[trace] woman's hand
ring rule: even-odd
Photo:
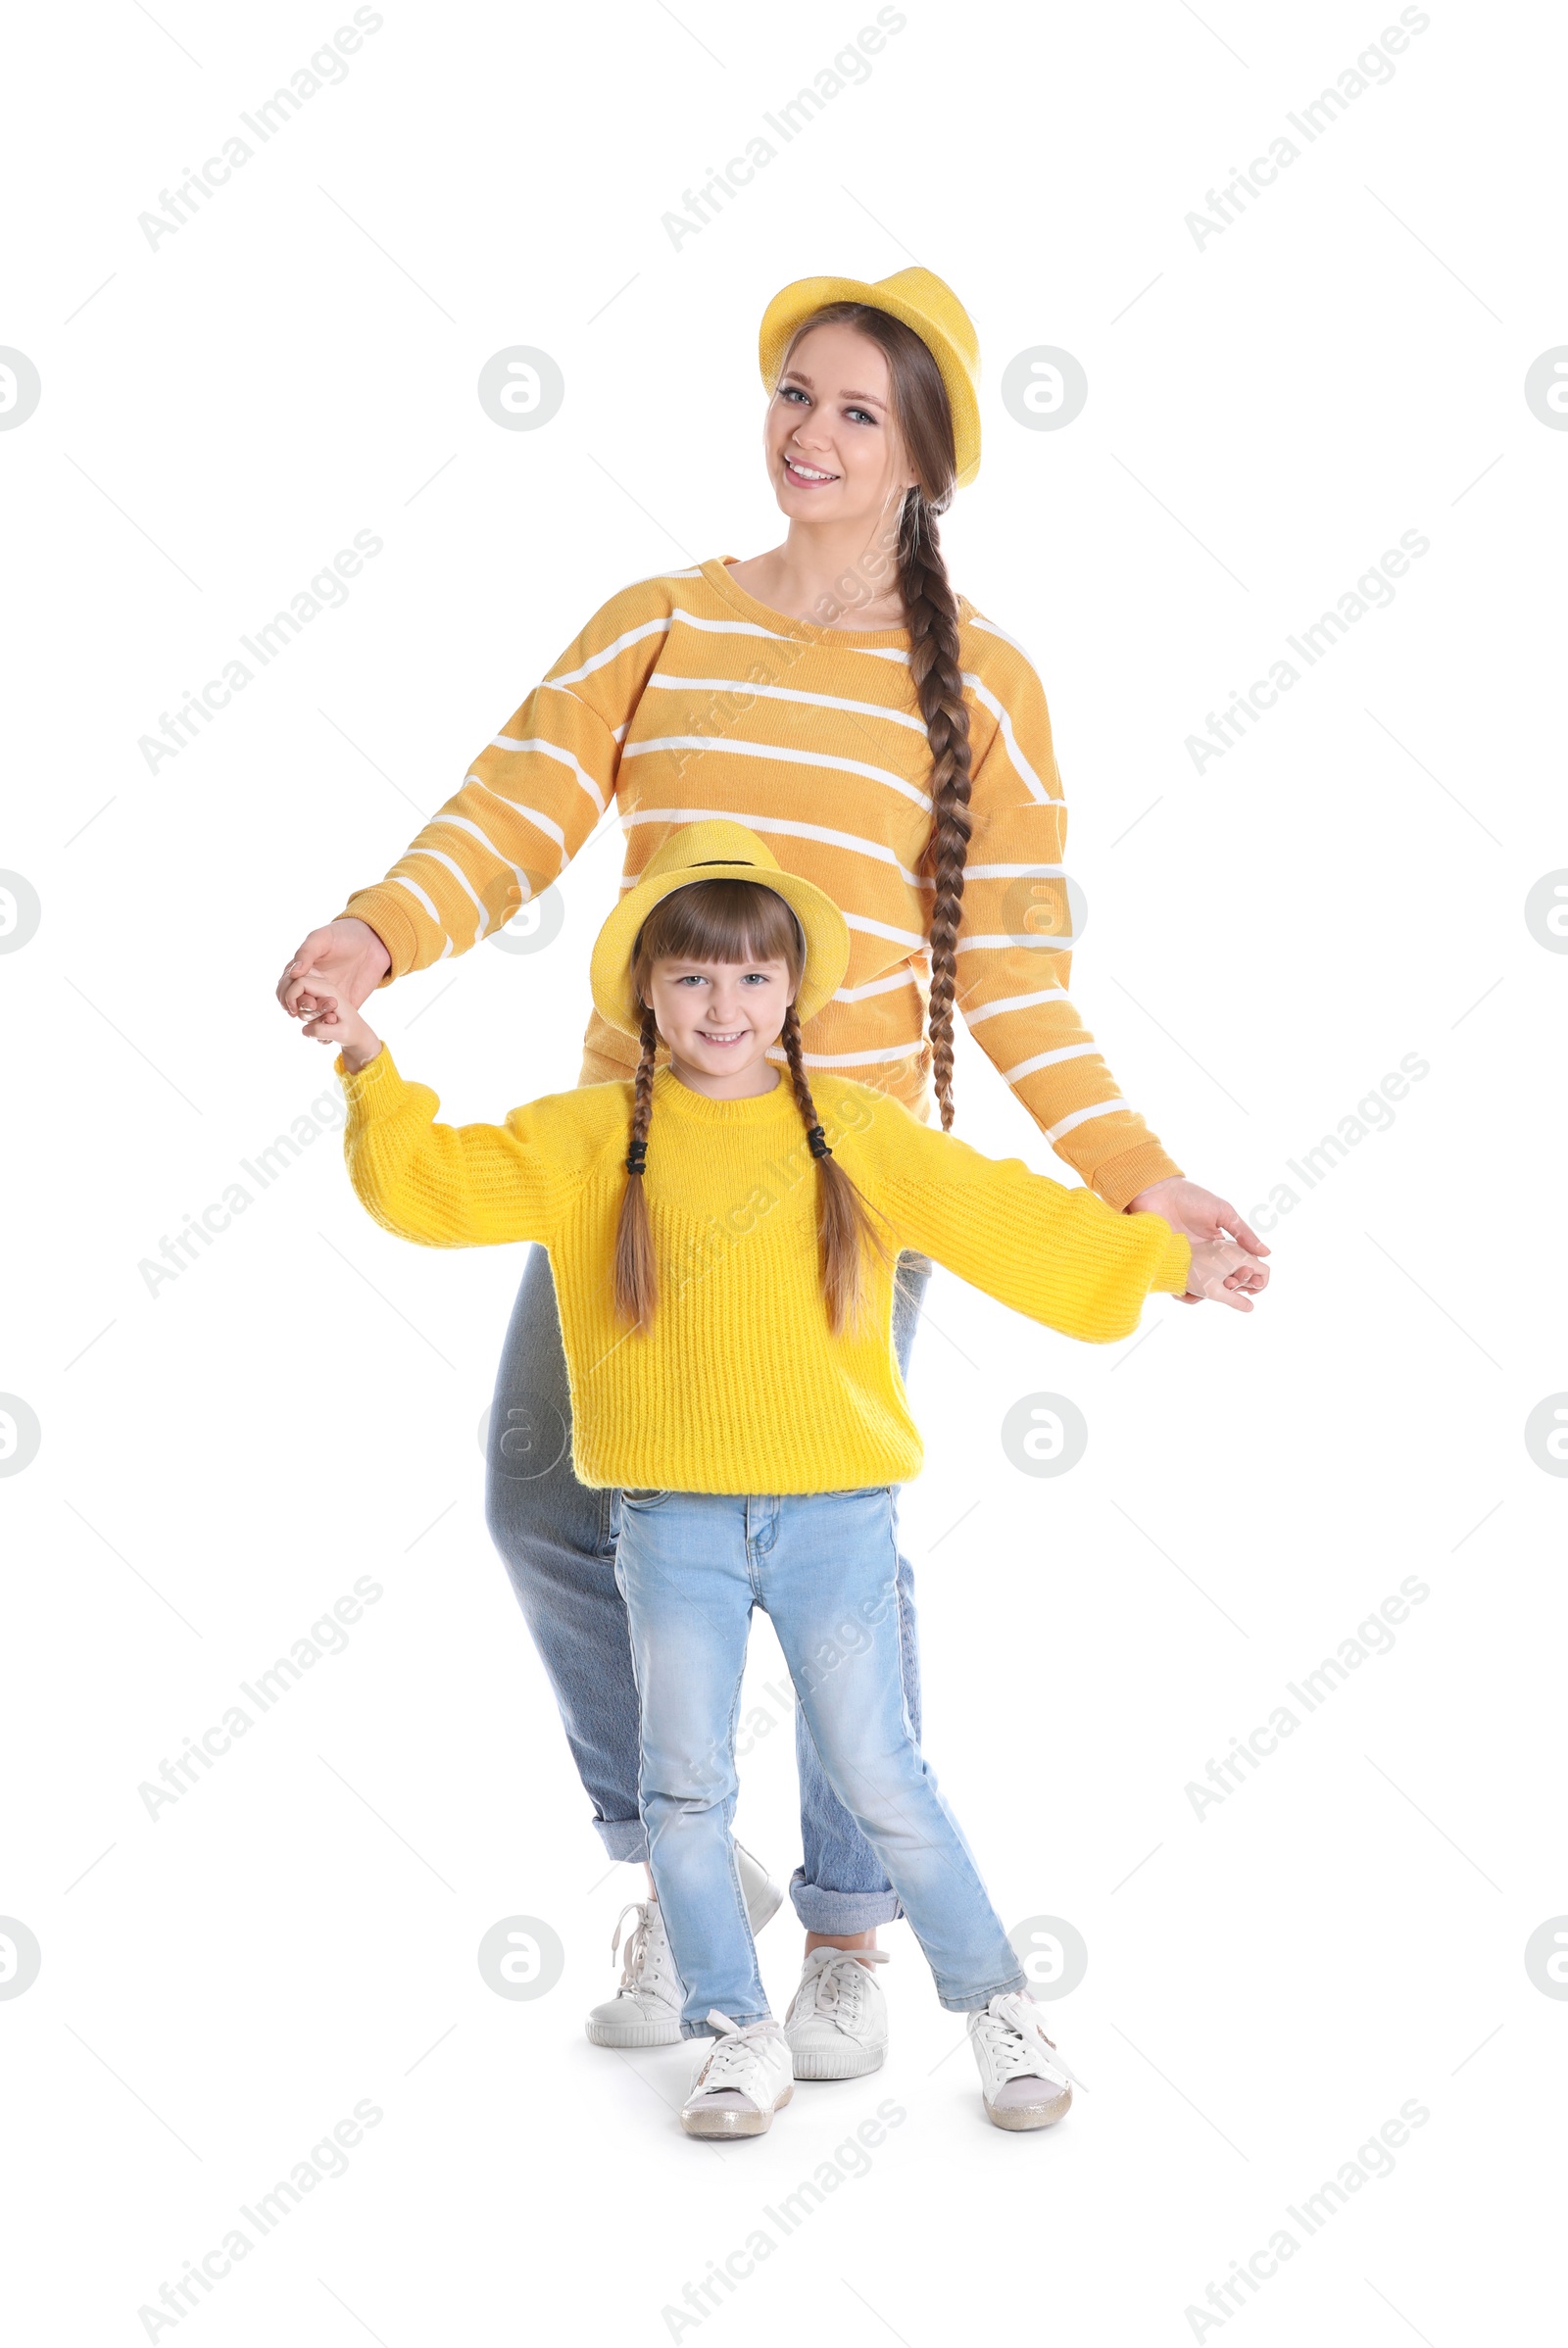
[[[1225,1239],[1215,1241],[1196,1240],[1191,1242],[1192,1261],[1187,1290],[1181,1300],[1192,1303],[1207,1298],[1224,1303],[1247,1313],[1254,1309],[1250,1296],[1247,1292],[1249,1271],[1259,1272],[1264,1283],[1269,1275],[1240,1247]]]
[[[334,1008],[328,1005],[304,1023],[304,1035],[324,1045],[340,1049],[349,1073],[357,1073],[377,1055],[382,1044],[362,1016],[345,999]]]
[[[1235,1302],[1235,1292],[1259,1293],[1268,1285],[1269,1271],[1258,1259],[1271,1251],[1229,1202],[1184,1178],[1173,1178],[1148,1188],[1128,1202],[1124,1212],[1154,1212],[1196,1246],[1231,1238],[1245,1253],[1238,1253],[1235,1267],[1223,1285],[1227,1293],[1221,1300]],[[1182,1301],[1197,1302],[1200,1296],[1190,1293]]]
[[[356,1011],[379,984],[391,965],[391,954],[373,928],[356,917],[342,917],[309,933],[281,976],[276,989],[277,999],[289,1015],[304,1019],[343,1006]]]

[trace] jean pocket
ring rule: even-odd
[[[665,1502],[671,1496],[669,1491],[632,1488],[622,1488],[620,1494],[622,1507],[629,1506],[642,1509],[656,1507]]]

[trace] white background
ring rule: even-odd
[[[39,894],[38,934],[0,963],[9,1055],[8,1268],[0,1386],[37,1414],[38,1456],[3,1483],[7,1834],[0,1902],[41,1944],[37,1981],[1,2007],[13,2336],[42,2342],[795,2341],[831,2332],[932,2348],[967,2336],[1458,2343],[1534,2336],[1561,2197],[1564,2004],[1526,1976],[1526,1939],[1561,1911],[1562,1484],[1526,1453],[1526,1414],[1567,1384],[1559,1215],[1562,959],[1526,929],[1526,893],[1567,860],[1561,813],[1563,435],[1526,406],[1526,367],[1562,341],[1562,23],[1543,8],[1448,6],[1237,222],[1200,247],[1184,220],[1397,18],[1392,6],[907,9],[905,29],[718,219],[675,249],[661,219],[851,40],[868,11],[616,0],[589,14],[389,3],[353,63],[156,250],[137,223],[343,21],[299,0],[257,11],[102,4],[15,25],[4,164],[14,246],[0,335],[40,369],[38,412],[0,441],[13,697],[0,861]],[[921,1598],[928,1747],[1007,1921],[1068,1919],[1090,1966],[1051,2025],[1084,2087],[1065,2126],[1031,2138],[987,2128],[970,2060],[904,1925],[890,1931],[894,2053],[873,2080],[803,2089],[765,2140],[716,2153],[677,2130],[686,2050],[617,2059],[581,2035],[635,1872],[606,1869],[539,1665],[483,1523],[478,1430],[523,1255],[412,1250],[366,1220],[326,1136],[156,1295],[137,1267],[334,1081],[271,1000],[297,938],[384,869],[595,607],[636,576],[773,543],[754,338],[767,297],[808,271],[882,275],[916,259],[951,280],[976,319],[985,360],[984,466],[945,532],[956,583],[1032,653],[1050,692],[1089,922],[1072,988],[1119,1081],[1191,1174],[1250,1209],[1289,1182],[1269,1295],[1251,1317],[1153,1300],[1138,1340],[1102,1352],[1039,1332],[939,1273],[911,1373],[931,1464],[905,1503]],[[563,936],[537,956],[488,948],[378,999],[400,1063],[468,1119],[571,1082],[616,847],[603,836],[565,879]],[[194,743],[150,773],[137,743],[363,528],[382,554]],[[1246,739],[1199,775],[1183,744],[1409,529],[1431,550]],[[156,1821],[137,1791],[365,1573],[383,1590],[348,1638]],[[1254,1775],[1200,1818],[1186,1789],[1412,1574],[1428,1597]],[[349,2160],[174,2324],[138,2316],[365,2097],[384,2114]],[[906,2115],[870,2160],[706,2316],[664,2316],[887,2096]],[[747,1760],[739,1831],[782,1878],[799,1852],[776,1648],[759,1628],[753,1689],[776,1720]],[[1091,1429],[1086,1458],[1058,1481],[1019,1475],[998,1441],[1004,1411],[1039,1391],[1073,1397]],[[514,343],[550,352],[567,395],[547,428],[499,430],[474,396],[483,362]],[[1025,430],[998,396],[1006,360],[1040,344],[1077,356],[1091,396],[1069,428]],[[567,1960],[549,1995],[504,2001],[478,1975],[480,1934],[512,1914],[547,1921]],[[967,1139],[1064,1171],[966,1038],[956,1087]],[[1408,1053],[1431,1072],[1311,1193],[1286,1171]],[[1311,2238],[1288,2216],[1411,2098],[1431,2117]],[[1286,2225],[1297,2255],[1208,2330],[1185,2312]],[[800,1950],[787,1911],[760,1943],[780,2010]]]

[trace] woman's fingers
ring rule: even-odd
[[[287,1011],[295,1012],[303,980],[312,968],[316,954],[329,943],[318,930],[307,936],[283,971],[275,991],[277,999]]]
[[[1216,1210],[1216,1236],[1231,1237],[1254,1257],[1266,1255],[1270,1252],[1266,1243],[1250,1226],[1229,1201],[1217,1198],[1214,1202]]]
[[[1203,1234],[1215,1245],[1235,1247],[1237,1257],[1232,1275],[1243,1275],[1249,1289],[1266,1289],[1268,1267],[1257,1259],[1268,1254],[1267,1244],[1234,1208],[1227,1198],[1216,1198],[1213,1201],[1213,1230]]]
[[[276,990],[277,1000],[291,1015],[299,1016],[301,1009],[335,1001],[345,963],[343,952],[330,927],[316,930],[307,936],[284,970]]]

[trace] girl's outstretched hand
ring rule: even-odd
[[[1183,1301],[1216,1300],[1248,1313],[1254,1309],[1249,1288],[1262,1284],[1253,1278],[1261,1269],[1254,1257],[1237,1244],[1222,1240],[1191,1240],[1192,1266]]]
[[[381,1048],[380,1040],[371,1030],[358,1010],[353,1008],[345,998],[339,996],[335,1008],[329,1001],[303,1024],[303,1035],[342,1052],[347,1070],[355,1074],[376,1056]]]

